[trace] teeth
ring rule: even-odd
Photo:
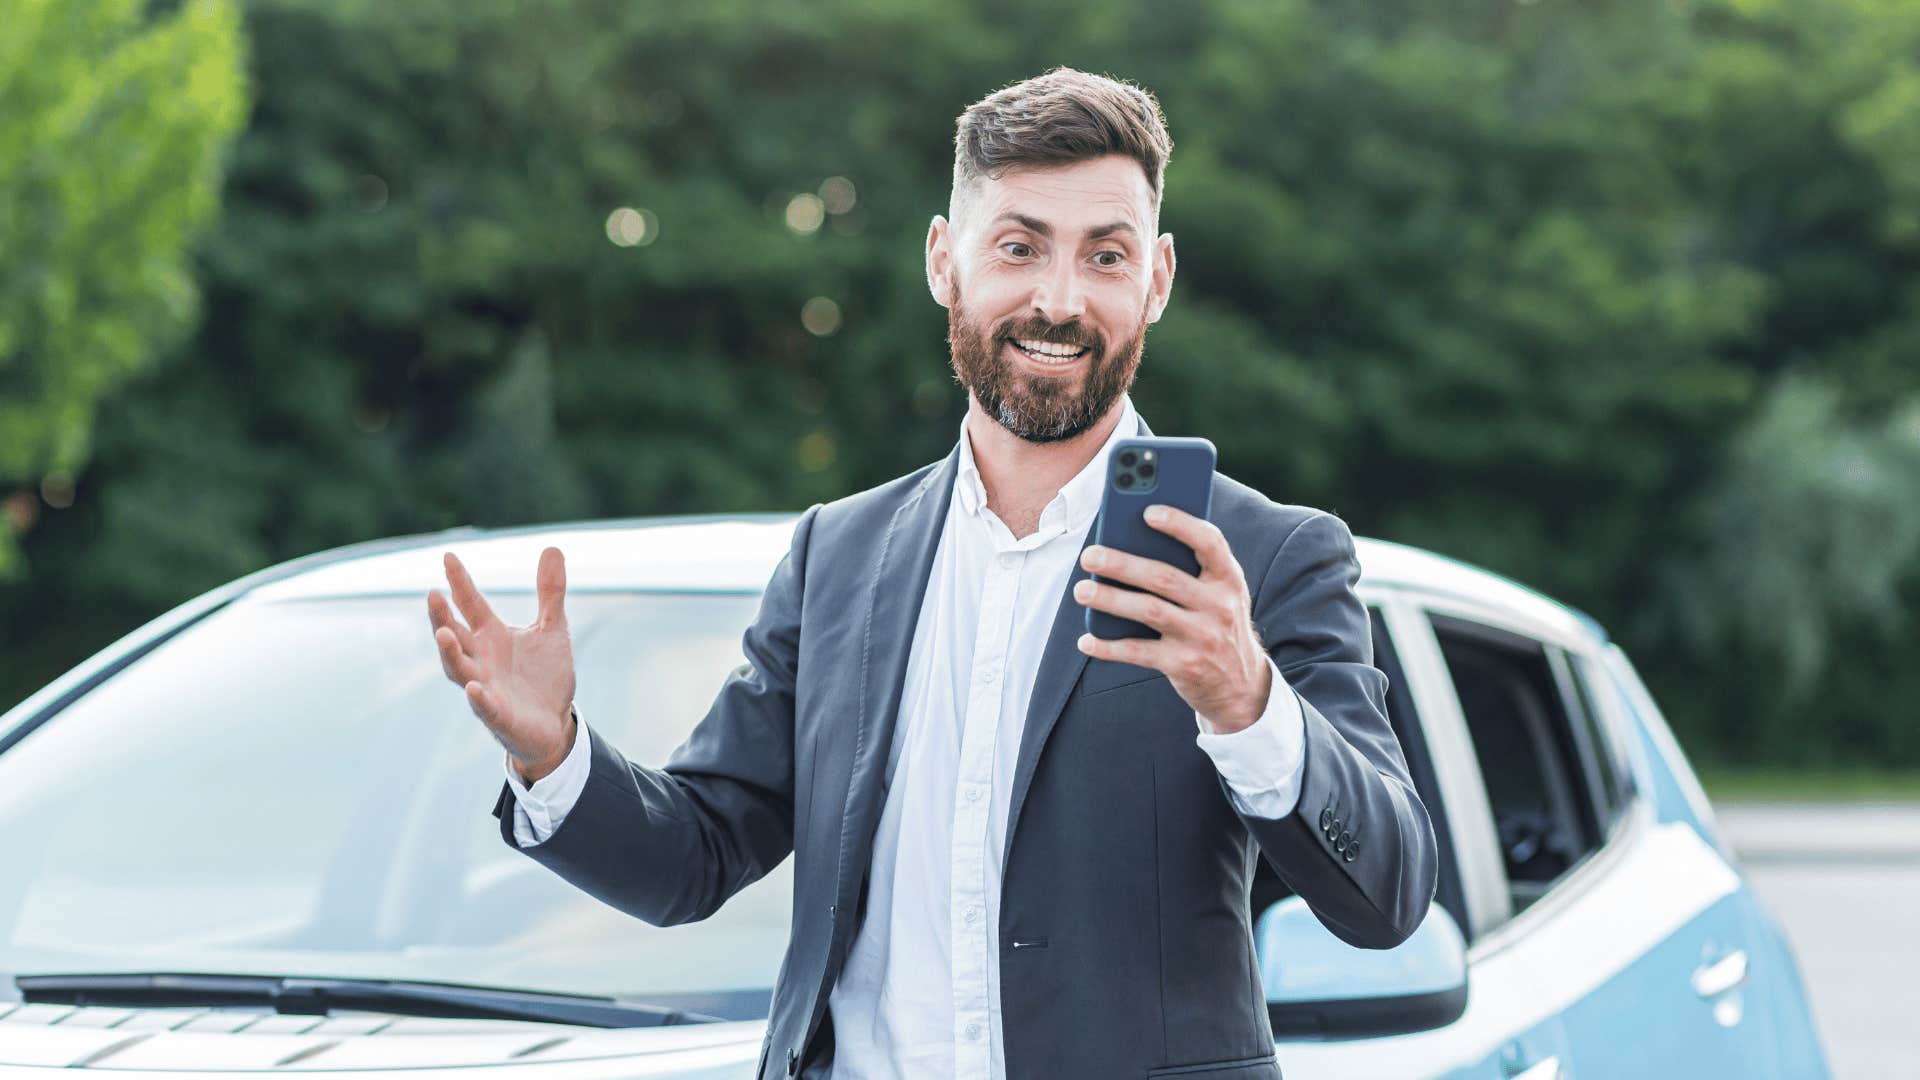
[[[1067,359],[1077,356],[1082,350],[1078,347],[1061,345],[1021,339],[1015,339],[1014,343],[1025,351],[1035,355],[1059,359]]]

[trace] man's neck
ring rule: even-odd
[[[974,461],[987,495],[987,505],[1018,539],[1035,531],[1041,513],[1067,482],[1080,472],[1108,439],[1125,410],[1125,398],[1116,400],[1107,413],[1087,430],[1068,440],[1036,444],[1017,437],[986,413],[970,395],[967,429]]]

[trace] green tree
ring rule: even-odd
[[[1838,390],[1811,376],[1793,373],[1775,382],[1752,420],[1721,449],[1713,486],[1679,515],[1687,545],[1662,561],[1662,615],[1688,656],[1721,658],[1719,673],[1750,672],[1746,687],[1730,678],[1712,680],[1722,708],[1696,711],[1696,726],[1722,758],[1833,761],[1920,749],[1899,703],[1920,687],[1905,667],[1858,654],[1860,644],[1913,636],[1906,585],[1920,565],[1920,396],[1873,426],[1847,417]]]
[[[271,561],[373,536],[442,528],[675,511],[793,509],[885,480],[947,451],[965,401],[948,372],[944,314],[926,295],[921,256],[929,216],[945,209],[954,114],[990,89],[1061,63],[1136,79],[1161,96],[1176,141],[1162,221],[1180,252],[1173,304],[1149,334],[1137,399],[1158,430],[1211,436],[1227,471],[1278,498],[1336,510],[1364,533],[1425,545],[1511,575],[1595,612],[1630,648],[1691,746],[1715,756],[1784,761],[1920,758],[1891,701],[1917,687],[1900,662],[1920,632],[1886,613],[1920,594],[1903,427],[1920,384],[1918,298],[1920,10],[1886,0],[1605,0],[1593,3],[1072,0],[1063,4],[824,0],[807,4],[257,0],[245,12],[260,96],[227,178],[222,228],[201,249],[207,317],[191,340],[109,396],[81,498],[30,535],[34,580],[0,596],[0,646],[22,659],[15,695],[164,606]],[[53,637],[25,615],[57,598],[75,613]],[[1873,482],[1854,483],[1845,463],[1864,454]]]
[[[90,455],[97,402],[160,350],[192,327],[197,295],[187,253],[189,242],[215,217],[223,154],[245,118],[239,16],[222,0],[190,0],[164,16],[148,18],[142,0],[5,0],[0,10],[0,256],[0,487],[26,482],[0,519],[0,580],[20,575],[14,532],[30,523],[41,495],[58,507],[71,502],[73,482]]]

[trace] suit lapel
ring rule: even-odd
[[[1089,656],[1079,650],[1075,642],[1085,630],[1085,607],[1073,598],[1073,587],[1081,580],[1090,576],[1076,556],[1046,641],[1029,704],[1015,768],[1003,850],[1003,882],[1007,855],[1011,853],[1021,811],[1044,747],[1072,691],[1084,669]],[[1151,430],[1136,409],[1137,435],[1151,436]],[[1093,539],[1094,528],[1090,526],[1080,548],[1083,552]]]
[[[921,481],[893,514],[882,538],[868,587],[859,661],[859,702],[852,767],[841,840],[839,882],[842,905],[851,904],[868,863],[881,808],[885,767],[900,704],[909,652],[956,479],[960,449],[957,441],[952,452]]]

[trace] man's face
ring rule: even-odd
[[[1071,439],[1096,423],[1130,387],[1142,355],[1145,330],[1164,311],[1173,273],[1172,237],[1158,236],[1151,188],[1140,165],[1128,156],[1112,155],[1069,165],[1014,169],[957,200],[955,223],[936,217],[928,239],[928,275],[935,298],[949,309],[949,340],[955,373],[987,414],[1020,438],[1038,443]]]

